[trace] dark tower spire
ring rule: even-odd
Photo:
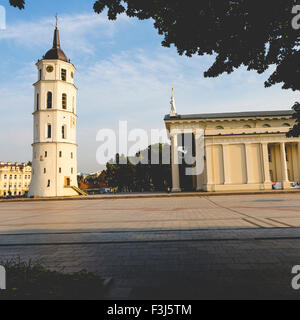
[[[48,60],[60,60],[64,61],[69,62],[65,54],[61,48],[60,43],[59,31],[58,26],[58,17],[56,14],[56,26],[54,32],[53,47],[47,52],[43,58],[43,59]]]
[[[54,32],[53,48],[58,49],[60,48],[60,44],[59,31],[57,25]]]
[[[55,17],[56,19],[56,25],[54,33],[53,48],[57,48],[56,49],[60,48],[60,40],[59,36],[58,23],[58,16],[57,13]]]

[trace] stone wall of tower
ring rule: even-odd
[[[33,116],[34,118],[33,159],[33,165],[32,180],[29,193],[30,196],[48,197],[63,196],[74,196],[79,194],[70,187],[77,187],[77,159],[76,126],[77,119],[76,112],[76,101],[77,89],[74,84],[74,79],[75,67],[70,63],[60,60],[42,60],[37,63],[38,75],[38,80],[34,85],[35,89],[34,110]],[[51,109],[48,103],[48,93],[51,92]],[[67,97],[65,110],[63,103],[63,93]],[[62,80],[62,70],[66,70],[66,79]],[[51,126],[50,134],[47,126]]]

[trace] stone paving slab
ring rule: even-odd
[[[142,199],[134,198],[130,199],[82,201],[21,202],[0,203],[0,260],[15,258],[41,260],[49,269],[71,272],[87,269],[107,278],[113,277],[115,284],[110,298],[142,299],[151,299],[264,298],[287,298],[300,299],[300,293],[291,288],[291,270],[294,265],[300,265],[300,198],[298,194],[254,194],[248,195],[209,197],[179,197]]]
[[[300,227],[300,197],[296,194],[249,195],[225,197],[181,197],[169,198],[139,199],[98,200],[90,201],[52,201],[47,203],[41,202],[31,202],[21,203],[17,202],[7,203],[0,203],[0,233],[39,233],[51,231],[80,230],[99,230],[112,231],[169,230],[204,229],[235,228],[253,228]]]
[[[135,243],[121,243],[33,246],[20,246],[0,247],[0,260],[16,258],[40,260],[49,268],[53,270],[62,270],[66,272],[73,272],[85,269],[95,272],[103,277],[113,277],[114,285],[110,298],[129,299],[235,299],[300,299],[300,292],[293,290],[291,286],[292,276],[291,272],[293,265],[300,265],[300,239],[274,239],[274,240],[216,241],[161,242]]]

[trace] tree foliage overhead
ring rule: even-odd
[[[261,74],[273,64],[277,65],[277,69],[265,84],[269,86],[283,81],[285,90],[289,88],[295,90],[300,89],[299,57],[298,47],[299,43],[299,32],[292,28],[291,23],[293,17],[292,8],[298,2],[294,0],[278,0],[274,1],[266,0],[200,0],[196,1],[176,0],[98,0],[93,7],[98,14],[108,7],[108,19],[116,19],[118,14],[125,13],[130,17],[136,17],[141,20],[150,18],[154,20],[154,25],[160,34],[164,36],[163,46],[169,47],[173,45],[177,48],[180,55],[186,54],[188,56],[210,54],[216,54],[216,61],[205,74],[206,77],[216,77],[223,73],[230,73],[242,65],[248,66],[248,70],[255,70]]]

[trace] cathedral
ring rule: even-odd
[[[174,97],[172,96],[170,113],[165,117],[165,124],[170,136],[172,147],[172,170],[173,192],[190,191],[229,192],[250,191],[299,188],[300,182],[300,138],[287,138],[286,134],[295,124],[292,110],[227,113],[199,114],[183,115],[177,114]],[[186,148],[185,139],[188,135],[192,136],[192,151],[196,162],[191,165],[179,160],[178,150]],[[186,167],[195,167],[198,162],[201,171],[194,175],[186,175]]]
[[[37,197],[76,196],[83,193],[78,187],[77,178],[77,157],[76,126],[77,118],[76,101],[77,89],[74,84],[75,68],[61,48],[60,44],[59,31],[57,25],[54,32],[53,47],[36,63],[38,79],[33,85],[35,94],[34,101],[34,110],[33,114],[34,122],[32,173],[32,179],[28,196]]]

